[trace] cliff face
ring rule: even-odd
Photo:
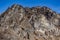
[[[29,8],[25,8],[20,5],[15,5],[17,4],[14,5],[6,10],[6,12],[4,12],[4,13],[0,15],[0,40],[60,40],[60,15],[59,14],[55,14],[57,13],[48,8],[44,6],[45,7],[38,7],[40,6]]]

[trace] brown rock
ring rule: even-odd
[[[7,9],[4,13],[0,15],[0,40],[60,40],[60,14],[58,14],[50,9],[50,8],[43,6],[45,7],[41,7],[39,6],[30,8],[26,7],[28,8],[23,7],[20,5],[14,4],[13,6]]]

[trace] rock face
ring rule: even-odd
[[[12,6],[7,9],[4,13],[0,15],[0,40],[60,40],[60,14],[58,14],[50,9],[51,8],[44,7],[46,6],[41,7],[37,6],[37,7],[28,8],[28,7],[25,8],[20,5],[15,4],[15,5]]]

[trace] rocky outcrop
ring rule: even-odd
[[[58,14],[50,9],[50,8],[44,6],[42,7],[38,7],[40,6],[30,8],[26,7],[26,8],[21,6],[21,5],[14,4],[14,5],[8,8],[4,13],[0,15],[0,40],[60,40],[60,14]]]

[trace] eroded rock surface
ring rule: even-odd
[[[40,6],[29,8],[25,8],[20,5],[14,4],[16,5],[12,5],[14,6],[8,8],[4,13],[0,15],[0,40],[60,40],[60,14],[58,14],[50,9],[51,8],[44,7],[46,6],[42,7],[38,7]]]

